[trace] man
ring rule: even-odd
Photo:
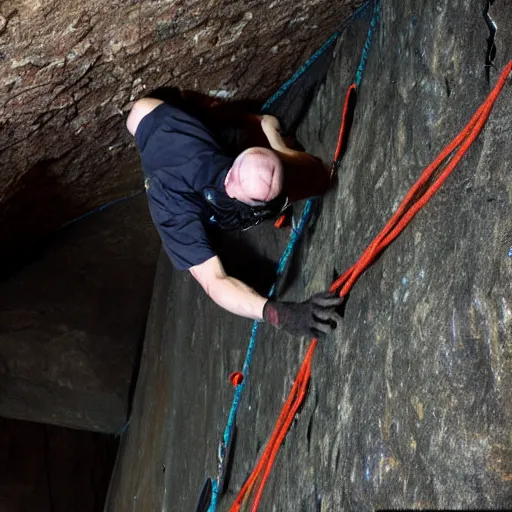
[[[335,327],[340,318],[334,310],[342,300],[327,293],[318,294],[303,303],[288,303],[262,297],[241,281],[227,275],[219,258],[211,247],[206,228],[210,221],[225,229],[247,229],[265,219],[277,216],[286,206],[288,202],[323,193],[328,185],[327,171],[319,159],[302,151],[289,148],[280,133],[280,123],[275,117],[244,114],[247,130],[264,134],[260,146],[246,148],[237,157],[229,156],[206,122],[190,112],[154,98],[143,98],[134,103],[127,120],[127,128],[135,138],[141,157],[150,211],[167,253],[175,267],[180,270],[189,270],[210,297],[219,305],[232,313],[253,319],[266,321],[293,334],[319,336],[329,332]],[[221,108],[216,117],[221,120],[222,112]],[[313,174],[316,178],[307,180]]]

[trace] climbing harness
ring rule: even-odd
[[[235,392],[228,418],[227,424],[218,449],[218,464],[217,475],[215,479],[208,478],[212,486],[211,501],[208,511],[215,512],[218,500],[225,490],[219,483],[224,484],[226,468],[229,462],[230,444],[233,438],[233,432],[235,428],[236,417],[241,397],[249,372],[256,341],[257,332],[260,322],[254,321],[252,328],[251,335],[245,359],[239,380],[235,387]],[[261,109],[262,113],[268,112],[270,108],[307,70],[339,37],[348,26],[363,15],[372,3],[379,5],[372,0],[361,5],[322,46],[313,56],[309,58],[301,68],[287,81],[280,88],[264,105]],[[282,275],[298,241],[311,215],[313,200],[306,200],[299,222],[292,230],[289,241],[278,263],[276,274],[276,280],[268,295],[270,298],[274,295],[277,284]]]

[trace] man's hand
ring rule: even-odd
[[[263,317],[265,321],[278,328],[286,331],[292,334],[304,336],[309,336],[318,338],[333,331],[342,318],[335,312],[335,308],[341,304],[344,299],[334,296],[326,291],[312,296],[309,300],[301,303],[285,302],[281,302],[270,299],[265,304],[263,311]]]

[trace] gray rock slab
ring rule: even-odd
[[[358,281],[347,299],[343,322],[336,334],[320,344],[315,353],[309,395],[279,454],[263,496],[261,511],[366,511],[390,508],[509,508],[512,504],[511,378],[512,372],[512,257],[511,156],[512,93],[509,81],[481,134],[445,184],[392,245]],[[485,59],[489,32],[482,13],[486,1],[383,2],[382,19],[367,63],[347,149],[335,188],[324,197],[320,214],[308,230],[298,253],[293,281],[284,291],[286,299],[301,299],[328,287],[334,275],[350,267],[381,228],[425,167],[463,127],[487,95],[504,65],[511,59],[512,11],[508,2],[495,0],[490,10],[497,27],[496,56],[487,81]],[[160,260],[141,371],[130,429],[126,435],[106,510],[192,510],[206,475],[215,476],[216,447],[225,425],[232,395],[226,376],[241,367],[251,323],[231,316],[212,306],[188,275],[175,273],[164,258]],[[218,510],[228,510],[271,432],[309,343],[262,326],[239,415],[235,455],[228,491]],[[344,94],[353,79],[367,31],[365,22],[349,28],[335,49],[330,72],[298,132],[307,149],[329,161],[335,149]],[[263,248],[274,247],[273,239],[263,239]]]

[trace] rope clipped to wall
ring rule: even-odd
[[[208,508],[200,509],[198,504],[197,512],[201,510],[216,511],[218,501],[224,490],[225,476],[231,453],[231,445],[236,424],[236,418],[242,393],[249,374],[259,326],[260,322],[256,321],[252,325],[251,336],[241,372],[235,372],[231,375],[236,379],[234,396],[230,410],[226,427],[218,448],[218,469],[216,478],[206,480],[201,497],[206,493],[211,494],[211,500]],[[363,4],[345,21],[337,32],[331,36],[313,56],[309,58],[306,62],[262,107],[262,112],[266,112],[310,67],[338,38],[349,25],[361,17],[372,4],[380,11],[379,1],[372,0]],[[275,282],[267,296],[271,297],[275,294],[276,287],[299,240],[311,216],[313,201],[308,199],[305,204],[298,225],[293,229],[288,243],[278,263]],[[359,66],[358,71],[361,77],[366,60],[367,50]],[[375,14],[370,27],[369,36],[370,40],[372,31],[375,24]],[[201,498],[198,503],[206,503]],[[334,156],[336,161],[338,156]]]
[[[405,197],[397,210],[376,238],[370,243],[357,262],[332,284],[330,291],[346,298],[356,281],[371,265],[379,254],[388,247],[441,186],[451,173],[482,130],[498,97],[502,91],[509,75],[512,71],[512,61],[510,61],[503,70],[493,90],[461,132],[450,142],[424,171]],[[255,512],[258,507],[264,486],[268,478],[279,448],[297,412],[304,400],[311,373],[312,357],[318,340],[314,338],[311,342],[288,398],[285,403],[271,437],[256,467],[244,485],[229,512],[239,512],[249,503],[250,495],[259,478],[259,485],[250,512]],[[441,168],[444,162],[446,165],[434,182],[428,185],[435,171]],[[421,189],[425,189],[424,193],[418,194]]]
[[[297,412],[305,399],[311,373],[311,363],[317,341],[314,337],[309,347],[289,395],[282,409],[273,432],[256,466],[240,491],[229,512],[240,512],[248,507],[252,492],[255,492],[250,511],[256,512],[260,503],[264,488],[269,476],[279,449]],[[350,85],[346,95],[342,112],[342,120],[336,149],[334,154],[331,177],[338,164],[347,140],[349,125],[348,119],[355,101],[354,97],[361,82],[373,36],[380,17],[380,1],[373,2],[375,3],[366,41],[363,48],[361,60],[357,70],[355,82]]]

